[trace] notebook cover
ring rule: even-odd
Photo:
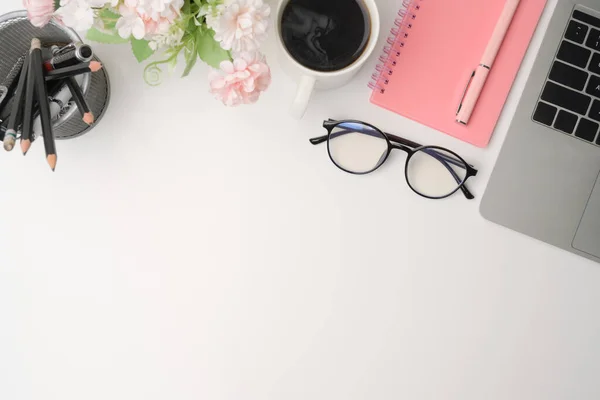
[[[486,147],[489,142],[547,0],[522,0],[516,13],[471,119],[467,127],[456,122],[456,112],[466,85],[473,70],[478,65],[505,4],[505,0],[413,0],[421,4],[406,38],[395,67],[383,94],[375,89],[371,99],[372,103],[479,147]]]

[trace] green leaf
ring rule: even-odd
[[[54,0],[54,9],[57,10],[58,10],[59,7],[60,9],[60,0]]]
[[[195,20],[194,18],[190,18],[186,28],[185,30],[186,32],[187,33],[191,35],[195,35],[195,31],[199,28],[198,27],[195,22]]]
[[[188,76],[191,71],[196,63],[198,58],[197,45],[196,41],[191,40],[189,47],[184,48],[184,52],[186,63],[186,67],[182,76],[183,77]]]
[[[214,68],[218,68],[220,63],[225,60],[231,60],[230,53],[222,48],[219,43],[214,38],[214,31],[198,29],[196,37],[196,44],[199,57],[206,63]]]
[[[101,31],[96,28],[92,27],[92,28],[88,30],[86,36],[88,40],[101,43],[112,44],[120,44],[127,43],[130,39],[124,39],[120,37],[116,31],[112,31],[106,32]]]
[[[147,40],[140,40],[133,38],[131,39],[132,49],[134,54],[136,58],[140,63],[144,61],[150,57],[155,52],[150,47]]]
[[[98,13],[99,17],[103,23],[105,29],[110,30],[114,30],[116,26],[116,23],[120,17],[120,15],[114,12],[108,8],[104,8]]]
[[[190,0],[184,0],[184,4],[181,10],[183,15],[189,15],[191,11],[191,4]]]

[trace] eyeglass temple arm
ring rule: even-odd
[[[464,168],[464,165],[460,162],[451,157],[444,155],[432,150],[426,152],[438,160],[441,164],[445,166],[458,184],[462,182],[460,178],[448,163],[452,164],[459,167]],[[310,141],[313,145],[317,145],[326,142],[329,137],[333,138],[350,133],[354,130],[342,129],[334,133],[310,139]],[[404,138],[385,132],[390,140],[413,149],[422,147],[422,145]],[[473,194],[469,191],[464,182],[460,187],[460,189],[468,200],[471,200],[475,198]],[[371,136],[380,137],[380,135],[375,132],[371,132],[370,130],[364,130],[363,133]]]
[[[326,135],[310,139],[310,141],[313,145],[317,145],[323,143],[327,141],[328,137],[335,138],[352,132],[356,130],[345,129],[341,129],[338,131],[334,132],[329,135]],[[388,133],[385,133],[390,140],[406,146],[412,149],[417,148],[422,146],[417,143],[411,141]],[[374,137],[381,138],[381,135],[375,132],[368,130],[363,130],[362,133]]]
[[[327,141],[329,135],[325,135],[320,137],[312,138],[310,139],[310,143],[314,145],[318,145],[323,143]],[[350,133],[348,132],[347,132],[345,133]]]

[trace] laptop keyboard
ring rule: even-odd
[[[600,19],[579,10],[574,10],[565,32],[532,119],[537,122],[592,144],[600,145]]]

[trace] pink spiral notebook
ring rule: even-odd
[[[479,63],[505,4],[505,0],[404,0],[397,20],[370,86],[373,90],[372,103],[479,147],[486,147],[489,142],[547,0],[521,0],[512,23],[469,124],[465,126],[456,122],[456,112],[466,86],[473,71]]]

